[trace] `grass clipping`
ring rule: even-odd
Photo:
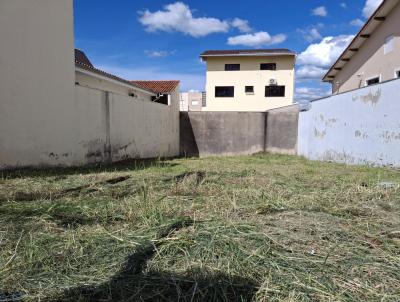
[[[0,301],[372,301],[400,301],[400,198],[399,193],[400,173],[395,170],[311,162],[298,157],[267,155],[242,157],[195,159],[181,159],[148,163],[128,162],[110,167],[72,170],[22,171],[5,174],[0,181]],[[392,183],[384,187],[380,183]]]

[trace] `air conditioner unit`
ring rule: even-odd
[[[270,79],[269,82],[270,85],[277,85],[277,80],[275,79]]]

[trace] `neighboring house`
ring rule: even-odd
[[[123,79],[98,69],[94,67],[94,66],[83,51],[75,49],[75,84],[82,86],[111,92],[131,97],[137,99],[149,101],[156,97],[157,93],[156,92]]]
[[[390,80],[400,77],[400,0],[385,0],[378,8],[365,24],[357,35],[324,77],[322,81],[332,83],[332,93],[340,93],[352,90]]]
[[[168,105],[175,104],[177,107],[179,103],[179,89],[180,81],[175,80],[153,81],[134,80],[129,82],[133,84],[132,85],[148,90],[155,92],[157,95],[152,97],[152,101],[163,104]]]
[[[184,92],[180,94],[180,111],[185,111],[183,112],[192,111],[202,111],[203,104],[204,106],[205,104],[205,97],[206,97],[204,92]]]
[[[201,59],[207,62],[206,97],[206,101],[202,109],[204,111],[265,111],[271,109],[289,105],[293,103],[294,91],[294,78],[295,74],[294,69],[296,58],[296,54],[290,50],[284,49],[268,49],[264,50],[217,50],[207,51],[200,55]]]

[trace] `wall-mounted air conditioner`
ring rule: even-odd
[[[275,79],[270,79],[269,82],[270,85],[277,85],[277,80]]]

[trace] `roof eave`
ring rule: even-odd
[[[399,4],[399,0],[391,1],[384,0],[381,4],[366,22],[361,29],[348,46],[339,57],[337,60],[331,67],[321,80],[324,82],[332,82],[334,78],[341,71],[335,72],[335,68],[343,68],[347,63],[354,55],[357,52],[351,50],[355,48],[358,49],[363,45],[366,39],[370,38],[371,35],[376,29],[384,20],[382,17],[386,17],[390,12],[392,8]],[[358,41],[360,41],[359,45],[355,46]],[[383,12],[385,16],[379,16]],[[343,62],[342,66],[339,62]]]
[[[133,89],[149,95],[152,96],[156,96],[156,93],[152,91],[141,88],[135,85],[126,83],[100,74],[94,71],[95,70],[91,71],[87,68],[84,68],[78,64],[76,64],[75,67],[76,71],[80,72],[80,73],[92,76],[99,79],[114,83],[123,86],[127,88]]]
[[[263,56],[261,57],[270,56],[292,56],[296,57],[296,54],[294,53],[256,53],[254,54],[225,54],[207,55],[200,55],[200,58],[205,59],[203,58],[216,57],[244,57],[242,56],[248,57],[250,56],[257,57]]]

